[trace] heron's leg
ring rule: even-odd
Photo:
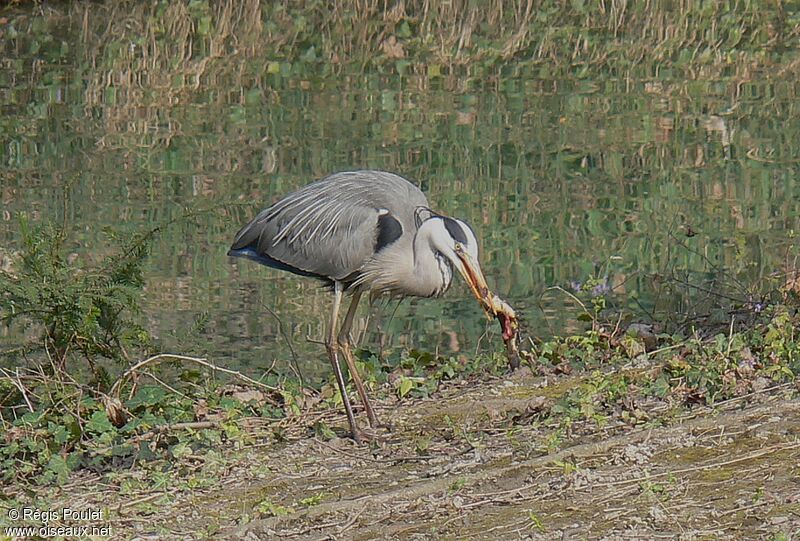
[[[339,309],[341,304],[343,287],[341,283],[337,281],[334,284],[334,296],[329,331],[326,340],[326,346],[329,356],[336,378],[348,419],[353,438],[357,443],[361,443],[361,434],[356,422],[346,390],[346,386],[338,359],[338,342],[336,336],[336,329]]]
[[[362,381],[357,371],[355,361],[352,354],[350,332],[353,322],[355,313],[362,293],[360,289],[354,293],[348,310],[338,335],[338,346],[343,353],[350,373],[360,398],[363,404],[371,427],[376,428],[379,424],[376,416],[370,402]]]

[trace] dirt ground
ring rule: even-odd
[[[394,424],[391,432],[381,431],[371,444],[359,446],[345,438],[324,439],[308,429],[303,436],[278,444],[266,436],[215,460],[199,455],[197,471],[214,482],[142,495],[121,495],[119,488],[77,482],[62,493],[61,498],[106,504],[117,539],[345,540],[586,539],[752,539],[782,541],[800,538],[800,402],[792,384],[718,404],[715,408],[673,409],[661,401],[644,407],[637,425],[613,417],[601,428],[592,420],[551,427],[540,413],[552,405],[552,396],[571,379],[548,382],[524,372],[506,378],[450,384],[433,398],[377,403],[381,418]],[[335,410],[313,420],[337,428],[346,426],[344,415]]]
[[[370,446],[358,446],[344,438],[325,441],[310,436],[279,448],[266,446],[251,450],[251,459],[268,467],[258,479],[250,479],[245,486],[224,486],[186,501],[180,514],[208,521],[215,509],[229,515],[231,509],[268,502],[273,516],[256,519],[236,527],[222,527],[221,534],[228,539],[357,540],[382,539],[412,540],[449,539],[800,539],[800,402],[779,391],[755,395],[671,418],[668,410],[650,412],[653,427],[637,428],[621,423],[600,428],[593,422],[574,427],[561,443],[553,438],[554,430],[536,422],[536,413],[546,404],[549,387],[540,379],[523,374],[508,379],[452,387],[433,399],[383,406],[381,415],[395,424],[391,433],[384,433]],[[547,442],[558,449],[547,452]]]

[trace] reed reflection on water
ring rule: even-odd
[[[79,12],[68,11],[76,26],[59,39],[73,47],[53,61],[34,63],[38,51],[24,35],[5,45],[5,57],[15,59],[4,81],[0,239],[11,251],[19,240],[17,214],[24,211],[34,223],[52,219],[67,226],[76,260],[87,265],[111,248],[104,228],[125,234],[168,223],[154,243],[146,288],[146,323],[167,349],[208,356],[229,366],[260,370],[277,359],[279,369],[292,357],[310,374],[327,369],[322,348],[306,338],[321,339],[330,299],[317,283],[229,259],[224,255],[238,227],[278,197],[329,172],[358,168],[388,169],[419,182],[434,208],[472,223],[483,245],[482,265],[491,286],[518,308],[529,331],[537,337],[581,331],[580,306],[556,285],[589,302],[592,290],[608,297],[609,305],[642,320],[707,310],[709,289],[746,301],[764,287],[764,279],[791,266],[795,252],[790,234],[799,227],[797,173],[800,118],[795,113],[796,85],[784,82],[692,79],[685,74],[655,76],[645,70],[623,78],[598,72],[595,80],[539,78],[528,72],[486,80],[455,69],[449,74],[385,73],[369,68],[354,73],[320,76],[311,65],[272,68],[272,59],[258,57],[257,41],[246,53],[226,51],[211,57],[212,36],[195,47],[197,56],[182,61],[198,70],[171,71],[162,61],[115,49],[99,30],[108,11],[101,10],[83,31]],[[497,332],[460,282],[441,300],[379,301],[372,310],[362,310],[356,324],[361,342],[373,349],[413,347],[455,355],[502,348]]]

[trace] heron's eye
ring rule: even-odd
[[[455,252],[460,253],[464,251],[462,244],[458,242],[456,242],[454,248]]]

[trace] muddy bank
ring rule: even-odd
[[[94,486],[90,491],[79,483],[65,489],[63,498],[107,501],[112,523],[120,538],[201,538],[322,540],[335,539],[789,539],[800,530],[800,405],[794,385],[784,385],[723,403],[686,412],[655,401],[640,410],[649,420],[636,426],[614,417],[601,427],[595,421],[577,422],[567,430],[540,421],[538,413],[549,406],[554,390],[578,381],[578,376],[547,384],[540,378],[522,374],[510,378],[450,385],[434,398],[400,403],[389,399],[380,404],[381,417],[394,423],[391,433],[382,432],[370,445],[358,446],[346,438],[326,439],[314,433],[279,445],[262,433],[241,450],[220,455],[196,457],[197,478],[206,482],[134,497]],[[333,410],[323,420],[335,428],[347,426],[344,416]]]
[[[524,370],[504,378],[477,378],[444,384],[430,399],[376,400],[381,419],[392,423],[392,431],[379,431],[370,444],[359,446],[341,436],[348,422],[338,408],[314,410],[276,422],[253,418],[226,425],[228,437],[205,449],[173,448],[174,460],[101,473],[75,472],[67,484],[57,487],[32,487],[14,496],[22,508],[57,509],[66,506],[105,510],[102,525],[111,527],[114,539],[357,540],[382,539],[735,539],[792,540],[800,528],[800,407],[796,382],[771,386],[714,405],[690,407],[667,398],[641,397],[603,417],[588,409],[568,422],[556,413],[563,404],[563,395],[597,377],[586,373],[539,378]]]

